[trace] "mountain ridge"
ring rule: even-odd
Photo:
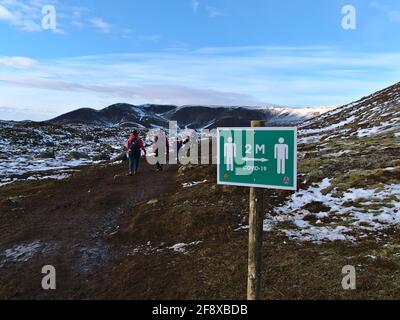
[[[100,110],[88,108],[81,108],[64,114],[52,119],[45,121],[45,123],[60,124],[106,125],[108,126],[123,125],[136,126],[140,128],[148,127],[167,127],[169,121],[177,121],[179,126],[194,129],[211,129],[221,126],[247,126],[250,121],[256,119],[264,120],[271,125],[295,125],[315,117],[325,112],[333,109],[335,107],[299,108],[282,107],[272,106],[260,107],[238,106],[217,106],[185,105],[181,106],[152,104],[136,105],[124,103],[117,103]]]

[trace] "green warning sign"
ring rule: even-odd
[[[218,184],[277,189],[292,190],[297,190],[297,128],[278,128],[219,128],[217,140],[218,142]]]

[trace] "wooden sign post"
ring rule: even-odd
[[[249,214],[249,231],[248,266],[248,274],[247,297],[248,300],[260,300],[262,257],[263,235],[264,205],[264,190],[260,188],[250,187],[250,196],[249,201],[250,205]],[[265,123],[262,121],[251,121],[251,127],[264,127]]]
[[[217,173],[218,184],[250,187],[249,232],[248,273],[247,296],[248,300],[256,300],[261,298],[261,281],[262,259],[264,207],[264,189],[297,190],[297,129],[280,127],[265,128],[265,121],[252,121],[251,128],[218,128],[217,141],[218,158]]]

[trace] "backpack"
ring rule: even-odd
[[[136,152],[140,151],[140,145],[138,141],[136,140],[138,139],[133,139],[130,144],[130,150],[134,152]]]

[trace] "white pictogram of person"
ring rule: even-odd
[[[237,148],[235,143],[233,143],[233,141],[232,137],[228,137],[228,142],[224,144],[224,152],[225,162],[227,167],[227,171],[234,171],[234,159],[236,158],[237,154]]]
[[[280,138],[279,140],[279,144],[275,144],[275,158],[277,161],[277,173],[280,174],[285,174],[286,172],[286,162],[289,158],[289,148],[287,144],[285,144],[285,140],[284,138]]]

